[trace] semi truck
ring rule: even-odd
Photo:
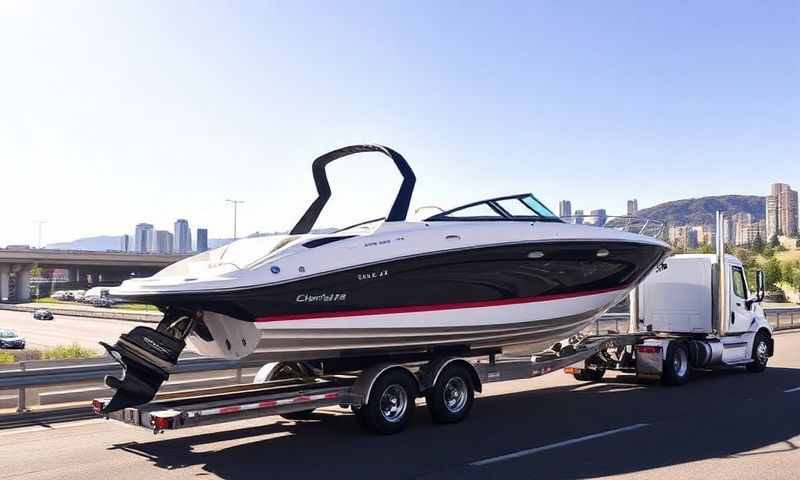
[[[333,406],[349,407],[368,432],[391,434],[403,430],[410,422],[417,397],[423,397],[435,423],[456,423],[468,417],[476,395],[486,383],[535,377],[563,370],[580,381],[597,382],[610,370],[632,373],[643,381],[674,386],[686,384],[695,369],[741,368],[751,372],[763,372],[774,351],[772,329],[761,306],[765,289],[763,272],[755,272],[756,285],[751,296],[742,261],[725,253],[722,235],[717,234],[717,255],[674,255],[658,266],[642,284],[631,292],[628,332],[581,335],[566,339],[535,355],[523,358],[504,356],[497,352],[478,352],[473,356],[395,356],[364,370],[329,375],[301,362],[274,362],[263,366],[255,376],[253,383],[159,394],[150,403],[106,414],[106,418],[149,429],[156,433],[195,426],[277,414],[295,420],[310,418],[315,409]],[[92,401],[93,411],[99,415],[110,398],[99,398]],[[402,387],[390,395],[379,395],[383,383]],[[721,232],[723,216],[717,213],[717,232]]]

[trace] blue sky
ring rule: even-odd
[[[225,198],[242,198],[239,232],[288,230],[314,196],[309,164],[318,154],[351,143],[384,143],[404,153],[418,175],[414,205],[450,206],[493,195],[531,191],[554,209],[559,199],[572,199],[573,207],[624,212],[626,199],[636,197],[642,207],[673,199],[726,193],[766,194],[769,183],[780,180],[800,186],[800,2],[371,2],[48,2],[0,2],[0,244],[36,243],[36,220],[46,220],[44,243],[92,235],[130,233],[136,223],[146,221],[167,230],[179,216],[219,237],[231,235],[232,214]],[[321,223],[338,226],[386,213],[399,181],[389,162],[366,154],[331,167],[334,198]]]

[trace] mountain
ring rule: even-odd
[[[119,251],[121,246],[121,236],[98,236],[82,238],[69,242],[63,242],[48,244],[46,248],[51,249],[93,251]],[[225,245],[232,242],[233,238],[208,238],[208,245],[209,249],[214,249]],[[246,238],[250,238],[275,235],[284,235],[289,232],[256,232]],[[311,233],[320,234],[328,234],[337,230],[334,228],[313,229]]]
[[[639,210],[638,216],[667,222],[673,225],[713,225],[715,221],[715,212],[719,210],[729,216],[740,212],[749,213],[753,216],[753,220],[760,220],[765,218],[766,200],[764,196],[738,195],[724,195],[686,199],[667,202],[648,208]]]
[[[49,249],[74,250],[99,251],[114,250],[120,250],[121,244],[121,236],[97,236],[82,238],[69,242],[64,242],[49,244],[45,247]]]

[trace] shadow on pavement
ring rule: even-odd
[[[322,411],[312,420],[300,422],[281,420],[260,426],[171,438],[169,432],[151,442],[122,444],[111,447],[144,456],[160,468],[177,469],[194,466],[225,479],[252,478],[253,474],[281,478],[289,476],[304,478],[320,475],[330,478],[348,477],[413,478],[479,478],[508,475],[542,478],[589,478],[640,471],[704,459],[768,453],[750,451],[778,443],[777,450],[798,449],[791,439],[800,434],[800,401],[783,390],[800,384],[800,369],[770,368],[763,374],[749,374],[742,370],[715,372],[694,372],[694,380],[684,387],[640,386],[630,377],[621,377],[593,385],[577,383],[478,399],[470,417],[461,424],[445,426],[433,425],[424,408],[418,408],[412,427],[399,435],[384,437],[367,435],[349,413]],[[647,427],[481,467],[468,466],[470,462],[628,426],[646,422]]]

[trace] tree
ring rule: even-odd
[[[780,242],[777,235],[778,234],[774,235],[770,238],[769,245],[772,248],[777,248],[779,245],[780,247]]]
[[[793,281],[795,277],[797,266],[797,264],[790,262],[786,262],[781,265],[781,277],[782,281],[791,284],[793,287]]]
[[[764,269],[765,279],[766,288],[772,290],[777,289],[777,284],[781,282],[782,278],[781,279],[782,272],[781,265],[780,261],[776,258],[772,256],[766,264]]]
[[[761,253],[764,249],[764,244],[763,240],[760,235],[758,233],[752,244],[752,250],[757,253]]]

